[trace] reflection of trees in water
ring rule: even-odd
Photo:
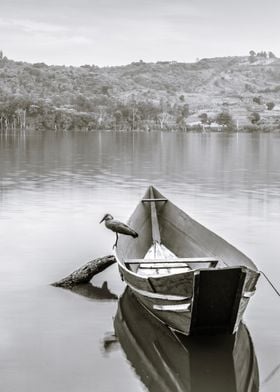
[[[119,181],[119,176],[127,178],[161,178],[163,183],[175,183],[180,182],[180,192],[190,192],[192,183],[198,193],[200,190],[223,193],[242,192],[242,196],[255,197],[267,194],[271,190],[273,196],[279,176],[279,144],[275,136],[267,134],[236,134],[232,135],[220,134],[154,133],[92,133],[88,134],[80,133],[46,132],[36,135],[12,135],[6,136],[0,133],[0,155],[1,159],[0,172],[2,180],[9,180],[8,188],[13,189],[21,183],[39,187],[44,187],[55,181],[71,182],[75,181],[80,182],[87,186],[87,181],[104,182],[104,178],[108,177],[109,182]],[[189,184],[184,185],[187,179]]]
[[[141,306],[130,291],[127,289],[119,301],[118,311],[115,320],[115,334],[104,340],[104,349],[109,352],[115,345],[116,335],[131,365],[150,392],[226,392],[257,392],[259,388],[259,378],[257,362],[250,336],[246,327],[243,323],[235,335],[198,336],[190,337],[176,334],[157,320]]]

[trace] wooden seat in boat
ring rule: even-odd
[[[138,273],[142,270],[150,270],[150,274],[154,270],[158,271],[159,270],[167,270],[179,269],[183,271],[192,269],[192,264],[200,264],[198,265],[206,264],[205,267],[208,268],[215,268],[218,262],[218,260],[214,258],[207,257],[203,257],[197,258],[198,257],[186,258],[181,258],[176,257],[172,258],[159,258],[129,259],[126,261],[126,265],[130,267],[136,267]]]

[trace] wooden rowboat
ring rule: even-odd
[[[116,256],[121,277],[132,290],[140,302],[155,316],[171,328],[187,335],[203,333],[232,333],[236,332],[250,298],[254,294],[259,273],[254,263],[246,256],[227,242],[194,220],[168,200],[153,187],[149,187],[143,198],[133,213],[128,223],[140,236],[136,239],[126,236],[120,238],[116,252]]]

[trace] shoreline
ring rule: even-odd
[[[181,133],[186,134],[190,133],[207,134],[215,133],[216,134],[235,134],[270,133],[280,133],[280,127],[275,128],[261,127],[232,128],[220,127],[222,128],[192,127],[188,127],[184,130],[177,128],[170,128],[158,129],[154,128],[149,130],[141,128],[137,129],[113,129],[108,128],[90,129],[82,128],[64,129],[60,129],[38,128],[27,127],[25,128],[12,128],[0,129],[0,134],[20,133],[31,132],[37,132],[70,133],[74,132],[89,133],[101,132],[108,133],[147,133],[145,134],[154,133]]]

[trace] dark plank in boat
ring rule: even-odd
[[[195,283],[195,288],[191,329],[191,333],[205,333],[218,332],[225,333],[227,332],[232,333],[237,315],[242,289],[246,275],[241,268],[233,268],[229,269],[211,270],[200,271],[200,274],[196,276]]]

